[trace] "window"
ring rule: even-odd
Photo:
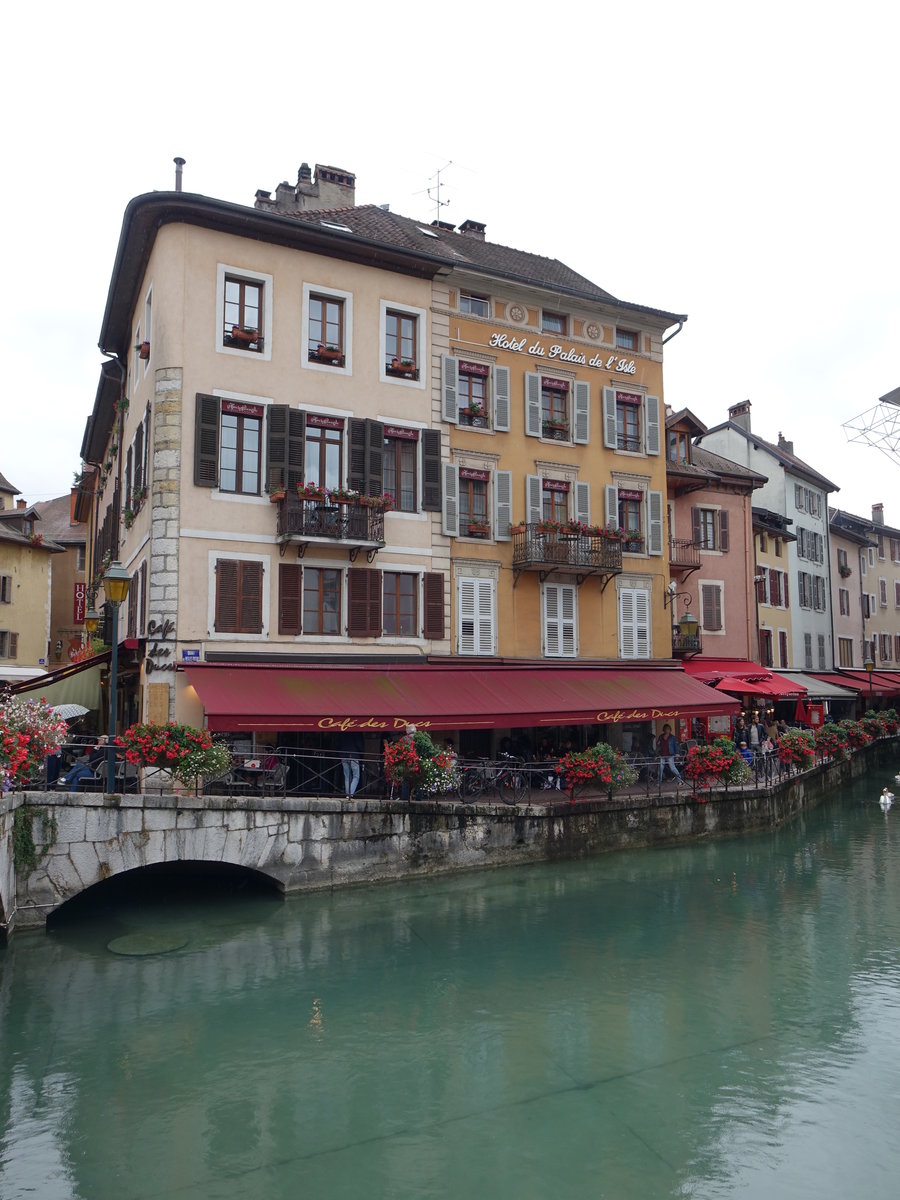
[[[821,513],[821,495],[814,491],[801,485],[795,485],[795,507],[800,511],[806,512],[813,517],[818,517]]]
[[[801,608],[812,608],[812,587],[811,576],[806,572],[798,572],[798,601]]]
[[[892,653],[892,638],[890,634],[883,632],[880,636],[880,656],[882,661],[891,661]]]
[[[215,600],[215,632],[220,633],[260,634],[262,630],[263,590],[263,565],[261,561],[256,561],[219,558],[215,564],[216,583]]]
[[[818,658],[818,670],[825,670],[827,666],[826,653],[826,640],[825,635],[820,634],[817,636]]]
[[[782,630],[779,633],[779,666],[782,668],[787,668],[789,664],[788,636],[786,631]]]
[[[251,416],[233,411],[242,407],[256,407],[237,405],[230,401],[223,401],[221,418],[219,487],[221,491],[253,495],[258,495],[260,488],[260,475],[261,415]]]
[[[860,572],[864,577],[867,573],[867,568],[866,555],[864,550],[860,557]]]
[[[773,640],[772,630],[768,629],[760,629],[759,633],[760,655],[761,664],[768,667],[774,667]]]
[[[490,531],[490,519],[488,505],[488,484],[490,477],[489,472],[460,466],[459,473],[459,515],[460,535],[486,537]]]
[[[879,578],[878,585],[879,583],[879,599],[881,607],[887,607],[887,582],[885,578]]]
[[[845,571],[849,573],[849,566],[847,553],[846,549],[838,548],[837,551],[837,559],[839,571],[843,575]]]
[[[805,669],[810,670],[813,668],[812,633],[804,633],[804,661]]]
[[[417,599],[418,595],[418,576],[412,574],[386,571],[382,574],[383,586],[383,632],[385,636],[413,637],[418,635]]]
[[[782,540],[779,538],[775,538],[775,557],[782,557]]]
[[[894,634],[894,659],[900,664],[900,634]]]
[[[394,497],[396,511],[403,512],[416,512],[418,508],[417,473],[418,441],[418,431],[386,426],[385,430],[383,472],[384,492]]]
[[[629,553],[645,551],[650,555],[661,555],[663,548],[663,500],[661,492],[649,490],[645,493],[640,490],[612,485],[605,488],[605,520],[607,525],[624,529],[627,534],[635,533],[635,538],[626,540],[624,548]]]
[[[651,657],[650,618],[650,591],[642,588],[621,587],[618,594],[619,606],[619,647],[620,657],[624,659],[646,659]]]
[[[199,486],[217,487],[224,492],[247,495],[258,495],[260,490],[261,450],[261,429],[265,406],[201,394],[196,394],[194,483]],[[134,487],[138,486],[135,473]]]
[[[0,659],[13,659],[17,658],[18,633],[4,630],[0,630]]]
[[[874,567],[875,563],[875,559],[874,554],[875,554],[874,547],[869,546],[868,551],[868,562],[870,567]]]
[[[418,356],[418,317],[414,314],[388,309],[385,315],[385,327],[384,352],[386,373],[418,378],[417,360]]]
[[[495,580],[488,578],[459,577],[457,581],[457,652],[462,655],[491,655],[495,653],[494,621],[495,593]]]
[[[461,292],[460,295],[459,307],[461,312],[481,317],[490,317],[490,304],[488,298],[465,292]]]
[[[672,430],[667,433],[667,459],[673,463],[690,462],[690,440],[687,433]]]
[[[618,489],[618,527],[626,531],[627,537],[626,541],[632,543],[643,542],[642,517],[643,499],[642,493],[625,489]]]
[[[661,451],[660,414],[660,402],[657,396],[645,396],[640,393],[605,387],[603,393],[604,445],[619,452],[642,453],[649,455],[659,455]]]
[[[76,546],[76,557],[75,570],[78,572],[84,572],[86,565],[86,547],[82,545]]]
[[[146,358],[144,361],[144,375],[149,369],[149,361],[152,350],[152,290],[147,293],[145,300],[144,317],[144,323],[145,331],[143,340],[147,342],[148,346],[148,350]]]
[[[569,440],[569,381],[553,379],[546,376],[541,376],[541,435],[552,440]]]
[[[767,553],[767,536],[765,532],[760,532],[758,540],[758,548],[760,553],[763,554]]]
[[[566,315],[554,312],[542,311],[541,328],[543,332],[560,335],[565,335],[568,330],[568,319]]]
[[[767,575],[768,593],[768,602],[771,606],[784,608],[788,606],[787,587],[787,577],[785,573],[775,569],[768,569],[762,568],[762,574]]]
[[[442,360],[442,403],[441,414],[444,421],[477,428],[492,428],[496,431],[510,431],[510,370],[506,367],[464,360],[453,355],[443,355]],[[539,375],[526,375],[526,380],[534,379],[534,429],[526,419],[526,432],[531,436],[541,436]],[[526,406],[530,387],[526,381]]]
[[[819,563],[824,563],[824,539],[818,532],[798,527],[797,532],[797,549],[798,557]]]
[[[635,351],[638,349],[638,333],[634,331],[617,328],[616,331],[615,343],[617,348]]]
[[[726,552],[729,546],[728,512],[724,510],[697,507],[692,509],[692,535],[694,544],[704,550]]]
[[[877,556],[879,560],[885,560],[885,550],[884,535],[880,533],[877,536]]]
[[[838,638],[839,662],[840,667],[853,668],[853,640],[850,638]]]
[[[457,365],[458,369],[457,397],[458,409],[458,423],[475,427],[486,427],[488,423],[488,383],[490,368],[485,364],[470,363],[460,360]]]
[[[341,485],[343,478],[342,469],[343,419],[307,414],[306,419],[304,463],[304,483],[315,483],[327,488],[332,488]]]
[[[722,601],[723,585],[719,583],[704,583],[700,586],[701,598],[701,619],[704,632],[723,632],[723,605]]]
[[[895,608],[900,608],[900,580],[895,580],[894,586],[895,588]]]
[[[543,519],[561,522],[565,522],[569,517],[569,482],[542,478],[541,485],[541,514]]]
[[[13,584],[11,575],[0,575],[0,603],[10,604],[12,600],[12,592]],[[84,548],[80,547],[82,555],[82,565],[79,569],[83,569],[83,558]]]
[[[303,594],[302,633],[310,635],[336,635],[340,633],[341,599],[341,571],[336,569],[327,569],[304,566],[302,571],[303,585]]]
[[[262,322],[263,312],[263,284],[258,281],[226,275],[224,285],[224,314],[222,334],[224,346],[247,351],[260,352],[263,348]]]
[[[849,616],[850,612],[850,595],[848,590],[840,587],[839,592],[839,609],[840,615]]]
[[[308,300],[307,339],[308,360],[342,368],[345,364],[344,347],[344,299],[339,297],[310,293]]]
[[[545,583],[543,590],[543,652],[546,657],[577,657],[576,619],[577,615],[577,590],[574,585]]]
[[[891,561],[895,563],[900,562],[900,539],[892,537],[889,539],[890,545],[890,551]]]

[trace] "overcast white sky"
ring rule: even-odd
[[[324,6],[234,3],[52,3],[7,12],[2,80],[6,169],[2,191],[4,285],[0,305],[4,395],[0,437],[0,469],[30,502],[61,495],[70,485],[100,371],[99,330],[124,207],[134,194],[173,188],[175,154],[185,157],[185,190],[251,205],[256,189],[295,179],[301,161],[346,167],[357,175],[357,198],[424,220],[436,215],[427,190],[444,164],[441,219],[485,221],[488,240],[560,259],[618,297],[690,315],[666,351],[665,400],[715,425],[733,402],[750,397],[754,430],[772,441],[782,430],[800,456],[842,487],[836,503],[860,514],[882,499],[888,522],[900,523],[897,466],[876,450],[848,443],[841,426],[899,384],[897,53],[900,15],[886,0],[845,5],[767,0],[745,6],[703,2],[575,5],[415,4]]]

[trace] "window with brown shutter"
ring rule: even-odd
[[[418,576],[410,573],[384,571],[383,577],[383,631],[386,636],[413,637],[418,636]]]
[[[348,615],[348,634],[352,637],[376,637],[382,634],[382,574],[380,570],[369,568],[350,568],[347,575]]]
[[[194,482],[196,486],[215,488],[218,482],[218,448],[220,401],[216,396],[198,393],[195,402]]]
[[[429,639],[437,640],[445,638],[444,575],[440,572],[427,572],[424,576],[424,636]]]
[[[438,430],[425,430],[422,435],[422,511],[442,511],[441,463],[441,436]]]
[[[718,631],[722,629],[722,590],[720,585],[705,584],[701,586],[701,595],[703,630],[708,631]]]
[[[729,513],[725,510],[720,510],[718,514],[718,547],[721,552],[727,552],[729,548]]]
[[[293,409],[288,405],[268,405],[267,416],[267,444],[266,448],[267,486],[270,491],[279,486],[285,487],[289,493],[295,492],[298,483],[304,482],[304,446],[306,413],[301,410]]]
[[[216,565],[216,611],[215,626],[216,632],[224,632],[258,634],[262,632],[262,596],[263,566],[261,562],[226,559],[218,559]]]
[[[299,635],[301,631],[302,591],[302,566],[298,563],[280,563],[279,568],[278,626],[279,635]]]
[[[349,419],[348,424],[348,452],[349,456],[348,485],[351,489],[365,495],[381,496],[384,491],[384,423],[379,421],[358,419]]]

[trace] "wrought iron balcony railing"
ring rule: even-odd
[[[699,633],[694,635],[686,635],[681,633],[677,626],[673,628],[672,639],[672,651],[674,656],[700,653],[702,649],[701,637]]]
[[[277,532],[279,537],[305,539],[314,538],[344,542],[352,545],[379,546],[384,544],[384,511],[356,503],[346,504],[333,504],[315,500],[297,500],[292,498],[282,501],[278,506]]]
[[[513,570],[569,568],[580,572],[614,574],[622,570],[622,541],[601,535],[595,536],[578,533],[542,532],[539,523],[526,524],[519,532],[513,531]]]
[[[700,568],[700,548],[692,540],[669,538],[669,561],[671,566],[686,568]]]

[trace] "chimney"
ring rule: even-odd
[[[18,499],[16,502],[16,506],[17,510],[21,511],[27,509],[27,503],[25,499]]]
[[[285,181],[276,186],[274,203],[269,192],[257,189],[255,207],[270,211],[293,214],[303,211],[318,211],[351,208],[355,207],[355,175],[344,169],[316,164],[314,176],[308,163],[303,162],[298,171],[296,187]]]
[[[879,526],[884,526],[884,503],[874,503],[872,506],[872,523]]]
[[[749,433],[751,429],[751,423],[750,412],[751,404],[749,399],[733,405],[728,409],[728,419]]]
[[[186,160],[180,157],[175,157],[173,161],[174,161],[176,169],[175,174],[175,189],[176,193],[182,192],[182,181],[183,167]]]
[[[794,455],[794,444],[792,440],[788,440],[784,438],[782,433],[779,430],[777,447],[787,454]]]
[[[485,241],[485,224],[467,218],[459,227],[459,232],[465,236],[470,237],[483,242]]]

